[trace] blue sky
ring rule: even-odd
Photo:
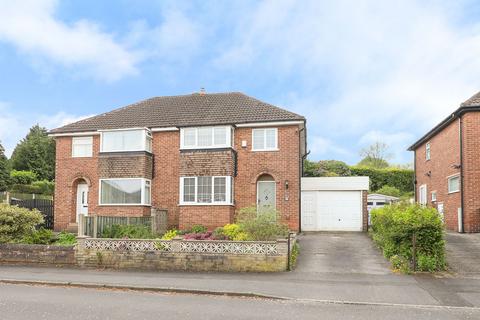
[[[307,116],[310,159],[339,159],[351,164],[358,162],[360,148],[381,140],[390,145],[391,161],[397,163],[411,162],[412,155],[404,150],[417,138],[450,113],[463,101],[480,90],[480,1],[289,1],[285,0],[265,1],[74,1],[34,0],[16,1],[0,0],[0,138],[9,155],[17,143],[35,123],[51,128],[153,96],[187,94],[205,87],[208,92],[239,91]]]

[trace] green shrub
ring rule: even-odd
[[[75,234],[70,233],[63,231],[62,232],[58,234],[57,239],[55,242],[56,245],[64,246],[68,246],[75,245],[77,241]]]
[[[237,217],[237,223],[242,231],[246,233],[248,240],[267,241],[275,240],[280,237],[285,237],[288,233],[288,227],[278,222],[279,216],[279,212],[274,209],[269,209],[257,214],[257,210],[256,207],[247,207],[240,210]]]
[[[296,265],[299,253],[300,253],[300,247],[297,241],[295,243],[292,248],[290,255],[290,270],[294,269]]]
[[[378,190],[386,185],[394,187],[398,189],[403,193],[408,192],[412,192],[413,190],[414,171],[407,169],[392,168],[380,169],[352,166],[350,169],[352,176],[368,176],[370,179],[370,190]]]
[[[50,230],[42,228],[37,229],[39,230],[34,230],[30,233],[24,236],[22,240],[21,239],[21,243],[32,244],[42,244],[47,245],[52,243],[53,241],[53,232]]]
[[[170,240],[174,238],[178,235],[178,230],[174,229],[170,230],[169,230],[162,236],[161,240]]]
[[[10,173],[10,180],[12,184],[19,184],[28,185],[32,183],[37,180],[37,176],[34,172],[30,171],[24,171],[12,170]]]
[[[241,227],[237,224],[228,224],[223,227],[223,234],[230,239],[232,239],[233,240],[238,234],[242,232]]]
[[[42,191],[41,187],[35,185],[27,184],[13,184],[9,189],[9,191],[13,193],[30,194],[40,194],[43,192]]]
[[[191,227],[190,232],[187,233],[203,233],[207,232],[207,228],[205,226],[201,225],[195,225]]]
[[[435,272],[437,270],[441,270],[445,269],[445,265],[438,259],[434,256],[431,256],[423,254],[419,254],[418,256],[417,254],[417,266],[419,271],[431,272]]]
[[[49,195],[53,195],[54,193],[55,183],[47,180],[42,180],[38,181],[34,181],[31,185],[39,190],[39,194]]]
[[[413,235],[416,234],[416,246],[417,258],[423,257],[421,262],[417,259],[417,265],[420,270],[429,269],[428,271],[437,271],[445,269],[445,253],[444,230],[442,219],[435,209],[418,205],[413,205],[405,203],[399,203],[372,210],[371,216],[373,239],[382,250],[385,257],[391,259],[394,255],[411,262],[413,259],[413,247],[412,243]],[[430,262],[430,258],[435,259],[434,263]],[[427,265],[434,265],[434,268],[427,267]]]
[[[151,229],[149,226],[139,225],[121,225],[115,224],[104,229],[101,236],[103,238],[117,238],[140,239],[151,239],[156,237],[151,233]]]
[[[408,274],[411,272],[410,268],[410,264],[408,260],[402,256],[394,255],[390,257],[390,261],[393,269],[397,271],[400,271],[401,273]]]
[[[383,187],[375,191],[375,193],[396,197],[400,197],[402,196],[402,192],[399,189],[392,186],[386,185],[383,186]]]
[[[34,231],[36,226],[44,222],[42,214],[37,209],[31,210],[15,206],[11,206],[6,204],[0,204],[0,243],[17,242],[21,241],[26,236],[30,234]]]

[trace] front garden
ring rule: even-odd
[[[445,254],[444,225],[441,217],[436,209],[415,204],[399,203],[372,210],[371,215],[372,226],[371,231],[374,241],[382,250],[384,255],[391,263],[393,268],[403,273],[409,273],[413,271],[430,272],[444,271],[446,267]]]

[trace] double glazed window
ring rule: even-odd
[[[231,147],[231,143],[232,129],[230,126],[220,126],[218,127],[202,127],[182,128],[180,133],[181,141],[181,149],[191,149],[214,148],[222,148]]]
[[[270,151],[278,149],[278,141],[277,134],[278,136],[277,128],[265,128],[261,129],[252,129],[252,151]]]
[[[134,151],[145,151],[152,152],[152,139],[150,131],[146,129],[133,129],[131,130],[125,130],[105,131],[101,133],[101,152],[111,152]]]
[[[180,177],[180,194],[181,204],[232,204],[232,177],[222,176],[217,177],[207,176],[202,176],[198,177]]]
[[[431,145],[429,141],[427,144],[426,142],[426,151],[425,149],[426,155],[426,160],[430,160],[431,158]]]
[[[460,177],[461,176],[457,175],[448,178],[448,193],[452,193],[460,191]]]
[[[93,137],[91,136],[87,136],[83,137],[73,137],[72,140],[72,157],[92,157],[93,143]]]
[[[100,205],[150,205],[151,201],[151,181],[143,178],[124,178],[120,179],[100,179]]]

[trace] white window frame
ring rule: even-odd
[[[72,157],[75,158],[85,158],[92,157],[93,155],[93,136],[76,136],[72,137]],[[79,144],[82,145],[89,145],[90,147],[90,151],[88,155],[75,155],[75,153],[74,152],[76,143],[75,143],[77,140],[77,144],[78,146],[78,141],[85,140],[88,139],[89,141],[89,143]]]
[[[126,129],[104,130],[100,131],[100,152],[110,153],[115,152],[127,152],[146,151],[152,153],[152,136],[151,131],[147,128],[124,128]],[[112,133],[120,131],[143,131],[142,140],[141,145],[143,146],[139,149],[135,149],[115,150],[117,149],[109,150],[104,150],[104,133]]]
[[[278,145],[278,128],[274,128],[268,127],[269,128],[264,128],[252,129],[252,138],[251,136],[252,151],[277,151],[279,150]],[[259,149],[254,148],[254,133],[257,132],[261,132],[259,131],[263,131],[264,147],[265,148]],[[267,143],[267,139],[266,130],[273,130],[271,129],[275,130],[275,146],[272,148],[266,148]]]
[[[419,197],[418,202],[422,205],[427,205],[428,200],[427,193],[427,186],[428,185],[424,184],[419,187]],[[425,190],[423,196],[424,194],[424,198],[423,200],[422,193],[422,189],[424,189]]]
[[[432,202],[436,202],[437,200],[437,193],[436,191],[432,191],[431,194],[431,200]]]
[[[197,202],[198,200],[198,176],[182,176],[180,179],[179,195],[180,193],[179,204],[182,205],[197,205],[201,206],[224,205],[233,205],[233,199],[234,197],[233,192],[234,178],[231,176],[209,176],[212,180],[212,187],[211,196],[212,202],[206,203],[202,202],[202,203]],[[195,201],[184,201],[184,178],[195,178]],[[214,182],[214,178],[225,178],[226,183],[225,188],[226,186],[225,195],[225,201],[215,201],[214,195],[215,187]]]
[[[152,186],[151,180],[150,179],[140,178],[102,178],[104,179],[99,179],[99,196],[98,200],[99,206],[151,206]],[[102,203],[102,181],[108,181],[111,180],[141,180],[141,203],[126,203],[122,204],[112,203]],[[150,189],[150,199],[146,199],[145,190],[146,185],[149,185]]]
[[[447,188],[448,194],[457,193],[455,192],[460,192],[461,187],[460,174],[454,174],[456,175],[448,176],[447,179]],[[458,189],[456,190],[450,190],[450,180],[457,178],[458,178]]]
[[[180,129],[180,149],[184,150],[199,149],[209,149],[224,148],[228,148],[232,147],[233,126],[210,126],[208,127],[188,127]],[[211,129],[212,145],[208,146],[198,146],[198,131],[200,128],[205,129]],[[226,134],[226,140],[224,144],[215,144],[214,133],[215,128],[225,128]],[[186,129],[195,131],[195,144],[192,146],[185,146],[184,141],[184,135]]]
[[[431,158],[431,143],[429,142],[427,142],[425,146],[425,153],[426,161],[430,160]]]

